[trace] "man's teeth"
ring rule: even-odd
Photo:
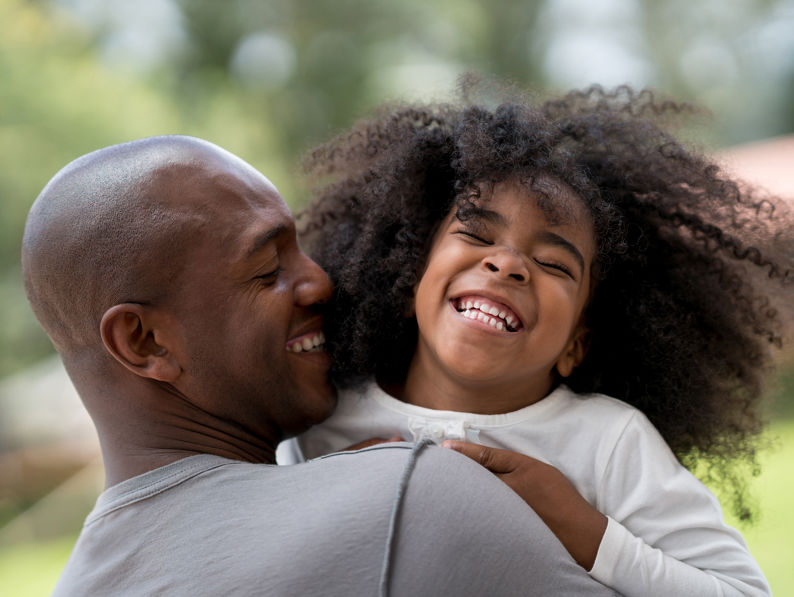
[[[325,342],[325,338],[324,333],[320,332],[311,337],[305,337],[301,340],[287,345],[287,351],[296,353],[301,352],[307,352],[321,350]]]

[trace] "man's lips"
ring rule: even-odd
[[[286,350],[293,353],[306,352],[318,352],[324,350],[325,338],[324,334],[321,330],[309,332],[288,340],[286,344]]]
[[[483,322],[499,331],[517,332],[524,327],[517,314],[505,303],[479,295],[472,294],[459,297],[450,301],[453,307],[465,317]]]
[[[285,348],[287,352],[297,353],[306,352],[319,352],[324,351],[325,337],[322,330],[323,324],[322,317],[318,316],[313,316],[293,328],[292,337],[287,340]]]

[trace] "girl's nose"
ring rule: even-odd
[[[529,277],[529,272],[523,259],[514,251],[510,249],[504,248],[497,250],[483,260],[483,266],[490,271],[502,277],[508,277],[522,283],[528,281]]]

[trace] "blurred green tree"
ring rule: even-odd
[[[0,42],[0,152],[2,159],[0,186],[3,214],[0,224],[0,308],[4,319],[0,329],[0,375],[7,374],[50,351],[49,343],[40,331],[28,309],[22,292],[19,268],[20,245],[24,218],[31,203],[51,175],[73,158],[104,145],[138,135],[142,128],[153,133],[178,120],[179,114],[145,87],[114,74],[95,60],[89,35],[61,15],[46,14],[41,5],[17,0],[3,0],[0,4],[0,20],[3,24]]]
[[[342,129],[385,99],[447,97],[461,71],[474,70],[528,85],[541,92],[592,83],[649,85],[676,97],[707,105],[717,116],[703,138],[710,145],[734,143],[794,130],[794,110],[789,99],[794,82],[794,0],[743,0],[728,7],[717,0],[656,2],[652,0],[493,0],[487,4],[473,0],[303,0],[225,0],[137,0],[0,0],[0,195],[4,214],[0,227],[0,377],[42,356],[49,348],[23,301],[19,272],[19,243],[26,210],[44,183],[61,166],[88,150],[146,135],[179,132],[205,137],[237,153],[268,174],[293,206],[299,206],[306,196],[297,174],[298,154]]]
[[[20,245],[26,212],[47,180],[70,160],[97,148],[155,134],[184,133],[207,138],[249,159],[252,163],[288,183],[284,165],[290,157],[283,155],[271,138],[266,122],[248,118],[245,99],[234,95],[234,90],[218,83],[201,94],[202,104],[185,109],[190,103],[164,91],[156,72],[149,78],[138,77],[127,71],[115,71],[96,56],[96,34],[61,10],[54,10],[49,3],[14,0],[0,0],[0,165],[0,197],[3,213],[0,225],[0,378],[52,352],[51,346],[27,307],[20,274]]]

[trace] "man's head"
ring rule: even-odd
[[[333,406],[333,393],[327,380],[328,356],[311,345],[320,343],[322,319],[315,307],[330,296],[329,278],[298,248],[292,215],[273,185],[247,163],[210,143],[187,137],[156,137],[106,148],[79,158],[56,175],[39,196],[29,214],[23,242],[23,269],[27,293],[34,312],[51,338],[98,426],[125,409],[114,396],[127,394],[126,403],[143,395],[168,397],[156,406],[169,401],[197,416],[239,427],[240,433],[280,439],[326,417]]]

